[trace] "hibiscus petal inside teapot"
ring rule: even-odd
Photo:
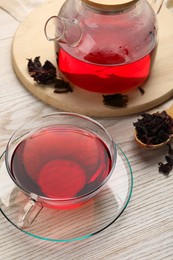
[[[47,39],[55,41],[55,51],[57,59],[57,66],[62,77],[72,85],[97,93],[109,94],[126,92],[143,85],[149,76],[155,59],[158,43],[158,29],[156,13],[160,10],[163,0],[157,1],[157,11],[154,11],[150,4],[145,0],[67,0],[60,9],[58,16],[53,16],[48,19],[45,26],[45,32]]]

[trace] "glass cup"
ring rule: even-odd
[[[69,210],[81,206],[101,191],[109,179],[116,165],[117,153],[115,144],[111,136],[103,126],[89,117],[77,114],[65,112],[59,112],[35,118],[18,129],[11,137],[7,145],[5,156],[5,162],[8,173],[12,180],[27,198],[27,203],[21,208],[18,218],[18,227],[23,228],[30,226],[44,207],[53,208],[56,210]]]

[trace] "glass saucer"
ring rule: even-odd
[[[5,151],[0,158],[0,209],[5,218],[18,229],[31,236],[44,240],[59,242],[67,242],[85,239],[90,237],[104,230],[117,220],[121,215],[127,206],[131,197],[133,185],[133,178],[131,166],[125,154],[118,145],[116,145],[118,154],[116,166],[113,173],[104,189],[92,199],[78,208],[66,210],[58,210],[44,207],[30,227],[22,229],[17,226],[17,221],[19,213],[26,203],[27,201],[26,197],[19,188],[17,188],[9,176],[6,169],[4,157]]]

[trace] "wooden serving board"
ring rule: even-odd
[[[32,94],[46,103],[59,109],[66,111],[74,112],[91,116],[106,117],[127,115],[137,113],[154,107],[169,99],[173,94],[173,32],[172,28],[173,22],[173,15],[164,5],[158,16],[159,24],[159,46],[155,64],[151,75],[147,82],[143,87],[145,93],[143,96],[138,89],[127,93],[129,100],[127,107],[123,108],[116,108],[107,106],[103,104],[103,98],[101,94],[94,93],[75,87],[73,92],[62,94],[55,94],[53,86],[47,86],[37,85],[29,75],[27,69],[27,58],[34,58],[37,56],[41,56],[41,62],[45,62],[48,58],[56,67],[56,63],[53,43],[46,40],[44,33],[44,26],[46,21],[50,16],[58,14],[60,8],[65,1],[66,0],[51,0],[38,7],[30,13],[20,25],[14,37],[12,48],[12,60],[15,72],[22,83]]]

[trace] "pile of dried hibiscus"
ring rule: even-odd
[[[170,135],[173,134],[173,119],[165,112],[167,111],[161,111],[163,112],[152,113],[154,114],[145,113],[141,113],[140,116],[143,117],[133,124],[135,127],[137,134],[138,139],[143,143],[147,144],[148,145],[154,145],[159,144],[168,140]]]
[[[151,114],[147,113],[143,113],[139,114],[143,117],[133,124],[135,127],[137,134],[138,139],[143,143],[147,144],[148,145],[154,145],[162,143],[169,139],[170,135],[172,135],[173,133],[173,119],[165,112],[167,111],[163,111],[159,113],[159,112]],[[166,161],[166,163],[159,162],[158,164],[159,168],[159,172],[163,173],[165,175],[169,175],[170,172],[173,168],[173,151],[170,144],[168,144],[169,150],[168,148],[168,153],[165,157]]]

